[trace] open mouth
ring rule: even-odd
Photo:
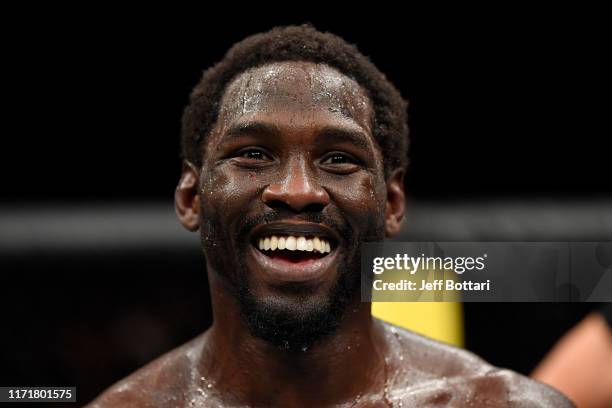
[[[299,263],[317,260],[326,256],[332,252],[332,241],[328,238],[315,235],[308,236],[272,234],[265,236],[260,236],[256,241],[255,247],[266,256],[272,259],[295,263]]]
[[[250,254],[254,271],[270,283],[279,284],[291,282],[295,284],[299,282],[313,284],[320,283],[335,275],[340,245],[340,238],[336,231],[323,224],[295,221],[287,221],[262,224],[252,229],[250,236]]]

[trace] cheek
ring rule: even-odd
[[[375,175],[368,172],[364,172],[347,183],[334,183],[333,191],[334,200],[342,211],[360,225],[364,225],[374,218],[380,218],[384,219],[384,212],[386,196],[386,190],[383,183],[378,180]]]
[[[207,215],[206,210],[215,214],[218,214],[224,218],[230,218],[236,214],[243,213],[246,208],[253,202],[257,195],[258,187],[257,178],[254,173],[250,173],[246,174],[242,173],[238,174],[225,166],[209,169],[204,169],[206,176],[202,178],[200,186],[201,195],[203,199],[202,206],[205,211],[203,215]]]

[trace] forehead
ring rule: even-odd
[[[286,113],[296,121],[303,118],[324,117],[336,117],[353,122],[371,135],[371,125],[372,109],[370,101],[365,92],[358,83],[335,69],[323,64],[295,61],[288,61],[268,64],[248,70],[240,74],[229,84],[221,101],[218,124],[224,127],[244,116],[251,117],[259,113],[264,114]]]

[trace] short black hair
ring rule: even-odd
[[[183,112],[181,146],[183,158],[199,166],[203,155],[203,142],[217,121],[221,101],[226,87],[233,79],[246,70],[274,62],[289,61],[304,61],[326,64],[354,80],[364,89],[372,104],[373,109],[372,128],[374,137],[381,150],[384,160],[384,168],[386,176],[397,167],[406,167],[408,159],[408,140],[407,101],[403,99],[400,93],[366,56],[360,53],[357,48],[334,34],[317,31],[312,25],[306,25],[277,27],[269,31],[250,36],[232,46],[221,61],[204,72],[200,81],[192,91],[189,102]]]

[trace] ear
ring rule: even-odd
[[[385,226],[386,236],[389,238],[395,237],[399,232],[401,228],[401,223],[403,219],[406,205],[405,201],[404,182],[405,169],[399,168],[392,172],[386,182],[387,190],[387,197],[385,219]]]
[[[199,187],[199,172],[195,165],[184,159],[182,167],[182,172],[181,177],[175,191],[175,211],[182,225],[189,231],[197,231],[200,224],[200,197],[198,193]]]

